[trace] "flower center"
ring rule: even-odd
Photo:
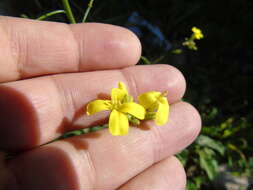
[[[122,105],[121,101],[114,101],[112,104],[112,111],[113,109],[118,110],[121,105]]]

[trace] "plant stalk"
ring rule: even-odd
[[[66,14],[71,24],[76,24],[76,21],[73,15],[70,5],[68,0],[62,0],[62,2],[64,9],[66,12]]]
[[[86,10],[82,21],[83,23],[86,22],[88,15],[90,11],[93,6],[93,4],[94,0],[90,0],[88,6],[88,8]]]
[[[49,17],[54,15],[62,13],[66,14],[66,11],[64,10],[55,10],[57,11],[53,11],[45,14],[37,18],[36,20],[44,20]]]

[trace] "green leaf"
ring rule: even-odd
[[[207,179],[203,176],[198,176],[193,178],[195,184],[198,190],[199,189],[200,189],[203,184],[206,180]]]
[[[149,65],[153,64],[149,59],[143,56],[141,56],[141,60],[143,61],[145,65]]]
[[[197,186],[193,183],[193,182],[189,181],[187,183],[187,188],[185,189],[190,190],[198,190]]]
[[[175,156],[177,156],[177,157],[183,165],[184,166],[185,166],[188,160],[189,156],[188,157],[189,151],[186,149],[184,150]]]
[[[201,135],[197,138],[196,143],[204,147],[208,147],[213,149],[214,150],[218,152],[222,155],[224,155],[225,151],[225,146],[220,142],[216,141],[213,139],[209,137],[204,135]]]
[[[227,144],[227,147],[233,151],[237,152],[243,160],[246,160],[246,158],[244,154],[240,149],[241,148],[239,148],[233,144],[229,144],[231,143]]]
[[[200,150],[199,152],[200,162],[200,167],[206,171],[204,172],[206,172],[209,179],[212,180],[214,179],[217,174],[218,168],[218,164],[216,160],[212,157],[207,154],[203,151]]]

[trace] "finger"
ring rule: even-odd
[[[145,190],[169,190],[167,189],[176,190],[185,190],[186,184],[186,175],[184,169],[182,165],[178,159],[174,157],[170,157],[155,164],[150,167],[146,170],[135,177],[118,189],[121,190],[134,190],[138,189]]]
[[[154,164],[180,151],[192,142],[199,132],[201,123],[200,118],[197,112],[193,107],[186,103],[181,102],[172,105],[170,122],[165,126],[161,127],[151,126],[150,121],[147,125],[151,127],[148,131],[138,128],[131,128],[130,133],[125,136],[112,136],[105,130],[63,140],[46,145],[24,154],[11,161],[9,166],[16,176],[17,180],[21,186],[21,189],[52,189],[59,189],[59,184],[67,189],[104,190],[108,190],[115,189]]]
[[[116,87],[118,82],[122,81],[127,84],[131,94],[135,95],[152,90],[163,91],[168,90],[169,94],[168,98],[170,103],[177,101],[183,96],[185,89],[185,82],[181,72],[170,66],[158,65],[156,66],[137,66],[121,70],[84,73],[59,75],[52,77],[45,77],[23,81],[19,81],[5,84],[0,86],[0,116],[0,149],[17,150],[31,148],[35,146],[43,144],[57,137],[67,131],[93,126],[99,121],[105,124],[108,113],[95,114],[94,116],[86,116],[84,110],[85,105],[90,101],[99,98],[98,95],[102,94],[110,94],[111,88]]]
[[[121,27],[104,24],[89,23],[83,24],[69,25],[61,23],[48,22],[17,18],[7,17],[0,17],[0,51],[2,56],[0,58],[1,67],[0,74],[0,82],[11,81],[34,76],[56,73],[84,71],[89,71],[93,70],[122,68],[127,66],[136,64],[140,56],[141,50],[141,46],[139,41],[133,33]]]

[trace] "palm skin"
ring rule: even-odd
[[[180,71],[171,66],[165,65],[143,66],[133,66],[138,62],[141,52],[141,46],[139,41],[133,33],[120,27],[96,23],[69,25],[51,22],[44,22],[8,17],[0,17],[0,61],[1,65],[0,76],[0,124],[0,150],[18,153],[14,158],[8,161],[1,159],[0,182],[2,189],[25,190],[33,189],[66,190],[88,190],[141,189],[145,190],[154,189],[164,189],[181,190],[185,189],[186,177],[184,170],[179,161],[173,156],[189,145],[196,137],[200,131],[201,121],[198,112],[189,104],[181,101],[186,87],[185,80]],[[124,82],[132,95],[136,98],[138,94],[153,90],[161,92],[168,91],[168,100],[171,105],[169,122],[164,126],[157,127],[153,122],[147,122],[138,128],[130,128],[128,135],[115,137],[105,130],[48,143],[67,131],[89,127],[107,122],[108,113],[104,113],[88,116],[84,114],[83,109],[86,104],[100,95],[108,93],[120,81]]]

